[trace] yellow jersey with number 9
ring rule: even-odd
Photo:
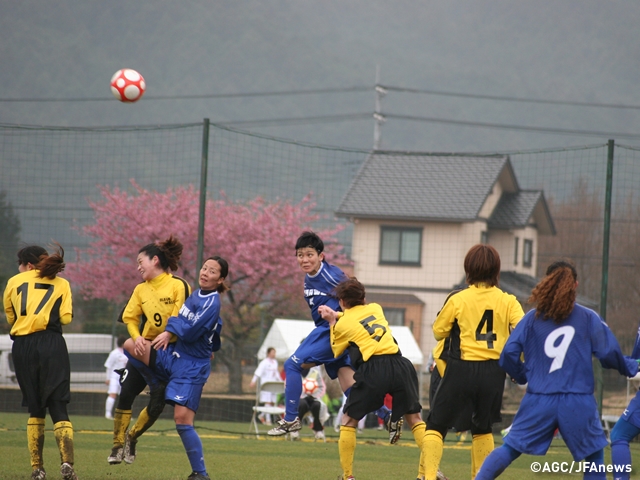
[[[373,303],[361,305],[346,309],[342,315],[331,329],[331,342],[333,353],[336,358],[342,354],[347,348],[353,347],[359,350],[363,361],[367,361],[372,355],[398,354],[399,349],[380,305]]]
[[[433,326],[433,330],[436,341],[449,337],[448,348],[448,357],[471,361],[498,360],[510,333],[524,315],[523,309],[515,296],[506,293],[496,287],[488,287],[481,285],[472,285],[466,289],[455,292],[448,297]]]
[[[180,308],[190,294],[190,286],[181,278],[165,272],[152,279],[137,285],[119,319],[125,324],[130,335],[133,340],[140,336],[148,340],[152,340],[165,330],[168,319],[172,316],[177,316]]]
[[[72,298],[70,286],[68,281],[58,276],[53,279],[45,278],[38,278],[38,270],[30,270],[18,274],[9,279],[4,294],[3,302],[7,320],[11,327],[10,334],[14,336],[21,336],[26,335],[47,329],[62,333],[61,325],[66,325],[72,321]]]

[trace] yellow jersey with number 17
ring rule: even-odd
[[[354,356],[351,349],[358,348],[362,361],[366,361],[374,355],[398,354],[399,349],[380,305],[372,303],[365,305],[359,305],[345,310],[343,314],[331,329],[331,345],[335,358],[339,357],[346,349],[350,347],[350,354],[353,364]]]
[[[58,276],[53,279],[38,277],[39,272],[35,270],[30,270],[18,274],[9,279],[4,294],[3,302],[7,320],[11,326],[10,335],[15,336],[22,336],[45,330],[52,330],[62,334],[61,325],[66,325],[72,321],[72,296],[69,281]]]
[[[523,309],[515,296],[506,293],[496,287],[488,287],[481,284],[471,286],[450,295],[439,313],[433,326],[433,330],[436,341],[449,337],[448,348],[448,357],[471,361],[498,360],[510,333],[524,315]]]

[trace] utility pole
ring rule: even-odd
[[[387,91],[380,85],[380,66],[376,64],[376,70],[375,91],[376,95],[375,106],[375,110],[373,115],[374,121],[374,135],[373,150],[375,151],[380,150],[381,144],[381,126],[386,120],[381,111],[381,104],[382,98],[386,95]]]

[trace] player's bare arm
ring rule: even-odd
[[[338,312],[329,307],[325,305],[318,306],[318,312],[324,320],[328,322],[330,326],[333,326],[336,322],[338,318]]]

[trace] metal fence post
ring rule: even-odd
[[[194,287],[197,287],[199,276],[199,271],[203,263],[204,251],[204,233],[205,219],[206,203],[207,183],[208,161],[209,133],[210,122],[209,118],[205,118],[203,122],[202,150],[201,163],[200,185],[199,206],[198,236],[197,247],[197,253],[195,271],[195,283]]]

